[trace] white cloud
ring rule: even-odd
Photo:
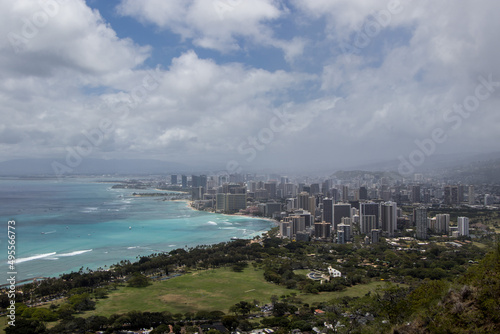
[[[235,154],[236,145],[248,135],[257,131],[268,123],[276,102],[290,98],[288,89],[302,87],[312,76],[281,71],[271,72],[259,69],[247,68],[239,64],[233,63],[222,65],[217,64],[212,60],[199,58],[195,52],[189,51],[174,59],[170,67],[158,73],[158,88],[150,92],[146,100],[129,112],[127,116],[116,121],[116,126],[121,132],[120,142],[135,142],[134,147],[141,147],[143,151],[155,154],[166,151],[171,158],[183,158],[187,159],[202,155],[228,155]],[[106,95],[106,99],[116,100],[122,93]]]
[[[369,37],[365,45],[356,54],[342,54],[342,43],[346,42],[355,45],[358,34],[366,34],[366,29],[374,22],[373,14],[389,8],[394,1],[344,1],[298,0],[293,3],[308,16],[314,18],[324,17],[327,23],[323,34],[330,43],[332,52],[323,69],[321,88],[325,95],[337,94],[343,97],[335,113],[317,124],[329,124],[332,132],[329,142],[348,142],[351,147],[368,155],[378,147],[382,154],[387,158],[410,152],[415,148],[414,141],[429,137],[432,130],[439,127],[444,129],[451,139],[439,146],[440,153],[447,151],[496,149],[486,143],[482,144],[471,138],[481,123],[483,136],[498,139],[497,122],[491,122],[491,105],[499,105],[500,88],[479,107],[485,111],[476,113],[463,120],[458,130],[451,129],[451,123],[444,120],[444,114],[450,110],[455,103],[462,103],[466,97],[472,94],[479,83],[478,77],[492,74],[495,81],[500,81],[500,72],[494,59],[500,57],[500,46],[498,42],[499,22],[492,17],[500,8],[500,4],[494,1],[482,2],[462,1],[459,5],[451,0],[439,3],[428,1],[411,2],[401,1],[400,11],[391,17],[390,24],[379,28],[378,33]],[[392,43],[390,38],[409,38],[403,43]]]
[[[494,149],[498,139],[500,87],[454,130],[443,118],[444,113],[473,93],[480,76],[500,82],[500,73],[497,64],[500,54],[498,34],[500,23],[495,16],[500,10],[500,3],[463,1],[459,7],[453,2],[401,1],[403,10],[392,17],[389,25],[370,37],[367,45],[348,58],[341,53],[340,42],[351,42],[376,11],[387,7],[388,2],[296,0],[287,8],[279,1],[261,0],[255,2],[232,0],[208,1],[151,1],[121,1],[120,14],[143,20],[147,29],[168,29],[197,45],[223,52],[242,50],[260,51],[270,47],[281,49],[292,68],[308,68],[310,73],[288,70],[265,70],[251,67],[242,51],[212,59],[190,50],[177,54],[156,69],[146,69],[145,60],[164,45],[140,46],[140,40],[121,38],[97,11],[90,9],[84,1],[61,1],[57,14],[49,17],[16,53],[8,38],[0,39],[0,152],[3,158],[21,156],[64,156],[66,147],[78,145],[85,137],[81,131],[94,131],[105,117],[112,121],[114,128],[92,154],[96,156],[125,157],[152,157],[181,161],[207,160],[220,161],[236,160],[246,164],[246,157],[238,153],[239,146],[269,127],[275,110],[286,110],[294,120],[257,154],[254,164],[298,165],[324,164],[367,159],[390,159],[414,150],[414,140],[426,138],[435,127],[446,128],[449,140],[440,146],[441,151]],[[0,6],[0,30],[4,36],[23,35],[23,26],[43,10],[37,2],[1,1]],[[301,28],[283,38],[281,23],[292,24],[301,21]]]
[[[50,75],[53,71],[63,69],[75,70],[82,73],[97,74],[110,73],[125,68],[132,68],[140,64],[149,56],[150,47],[138,47],[131,39],[121,39],[117,37],[115,31],[105,23],[99,13],[90,9],[82,0],[59,2],[54,0],[45,2],[24,1],[20,2],[8,1],[3,1],[1,7],[2,22],[1,31],[5,32],[7,38],[0,40],[0,49],[3,55],[0,59],[2,65],[9,68],[13,73],[38,76]],[[45,8],[39,4],[52,3],[52,7]]]
[[[283,8],[279,1],[271,0],[256,0],[252,1],[236,0],[190,0],[186,1],[174,0],[165,1],[161,0],[151,0],[141,1],[123,0],[118,7],[118,12],[122,15],[133,17],[146,24],[151,23],[163,29],[168,29],[179,35],[184,39],[191,39],[194,45],[204,48],[213,49],[225,53],[246,48],[248,43],[254,43],[261,46],[274,47],[282,50],[287,61],[293,61],[293,58],[301,54],[305,45],[304,41],[298,38],[291,40],[278,39],[268,24],[287,15],[287,9]],[[248,42],[243,42],[239,39],[244,39]]]

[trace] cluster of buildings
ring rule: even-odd
[[[491,206],[499,201],[494,194],[478,194],[474,185],[453,185],[424,179],[422,174],[416,174],[413,180],[407,180],[388,177],[380,173],[353,172],[351,175],[341,178],[334,176],[322,179],[304,178],[291,179],[279,175],[259,176],[254,174],[216,175],[209,176],[203,175],[181,176],[181,185],[177,175],[171,175],[171,185],[191,190],[193,205],[196,209],[231,214],[238,213],[269,217],[278,220],[280,237],[298,240],[322,240],[340,243],[348,243],[356,235],[363,235],[366,242],[377,243],[381,236],[391,237],[413,232],[417,239],[427,239],[431,235],[447,235],[456,237],[469,235],[469,218],[459,216],[456,222],[450,222],[450,214],[438,214],[434,217],[428,217],[428,209],[433,208],[450,208],[462,206]],[[403,212],[402,207],[413,206],[413,212]],[[485,203],[480,203],[483,195]]]

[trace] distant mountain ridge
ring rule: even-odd
[[[479,153],[469,152],[463,152],[465,153],[453,154],[437,154],[426,157],[424,162],[419,166],[415,166],[415,173],[430,172],[443,168],[462,166],[483,161],[490,161],[500,159],[500,152]],[[383,161],[353,166],[345,170],[382,171],[397,171],[401,161],[399,160],[389,160],[387,161]]]
[[[193,167],[180,163],[149,159],[106,159],[84,158],[80,164],[73,168],[67,168],[71,170],[60,174],[66,175],[83,174],[165,174],[190,171]],[[27,159],[19,159],[0,162],[0,175],[5,176],[34,175],[57,176],[58,172],[53,167],[53,162],[60,166],[67,166],[66,162],[61,159],[55,159],[43,158],[39,159],[29,158]]]

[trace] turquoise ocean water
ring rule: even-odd
[[[158,197],[133,197],[132,192],[159,192],[155,190],[112,189],[111,183],[99,183],[97,179],[73,179],[57,180],[53,179],[31,180],[0,178],[0,222],[2,227],[0,231],[0,281],[6,283],[7,275],[9,271],[7,260],[7,221],[16,220],[16,262],[17,280],[39,277],[57,276],[63,272],[77,271],[82,267],[91,269],[104,268],[125,259],[133,261],[138,257],[158,252],[167,252],[174,249],[228,241],[233,237],[248,238],[261,234],[274,226],[273,222],[265,220],[195,211],[188,207],[185,201],[163,201]]]

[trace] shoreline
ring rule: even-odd
[[[236,217],[245,217],[255,219],[264,220],[272,222],[276,224],[278,223],[275,219],[267,217],[252,216],[247,214],[242,214],[236,213],[232,214],[222,213],[213,212],[211,211],[199,210],[193,207],[192,204],[195,201],[184,199],[180,199],[171,201],[185,201],[188,207],[194,211],[203,212],[214,214],[217,214],[225,216]]]

